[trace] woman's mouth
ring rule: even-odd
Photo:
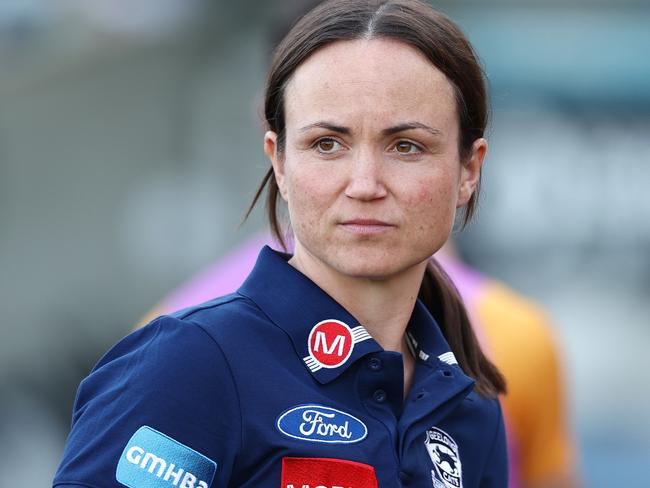
[[[345,231],[359,235],[371,235],[384,233],[394,228],[395,226],[387,222],[375,219],[363,218],[357,218],[353,219],[345,220],[339,224]]]

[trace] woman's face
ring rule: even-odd
[[[458,119],[453,87],[445,76],[414,48],[395,40],[374,39],[335,42],[317,51],[297,68],[284,93],[286,130],[285,154],[277,154],[276,133],[268,132],[265,137],[265,151],[272,161],[281,195],[286,201],[295,238],[295,258],[311,266],[358,278],[385,279],[424,264],[429,257],[442,246],[451,231],[456,208],[466,203],[476,186],[486,147],[484,139],[475,141],[469,161],[460,164],[458,148]]]

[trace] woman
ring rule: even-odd
[[[485,151],[486,99],[482,75],[470,45],[452,22],[419,1],[340,0],[323,3],[295,25],[276,51],[267,84],[265,151],[273,164],[255,200],[268,185],[269,214],[273,231],[282,236],[276,209],[279,197],[286,201],[295,252],[290,256],[264,248],[250,277],[236,293],[153,321],[112,348],[79,388],[71,432],[54,486],[302,487],[505,487],[507,482],[503,423],[496,396],[505,389],[501,376],[480,351],[459,297],[429,259],[450,234],[457,208],[465,207],[465,222],[471,217]]]

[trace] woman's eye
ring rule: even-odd
[[[327,138],[317,140],[316,147],[318,151],[324,154],[330,154],[336,152],[342,146],[339,142],[333,139]]]
[[[422,151],[421,150],[420,147],[413,143],[408,141],[398,141],[394,146],[394,151],[400,154],[416,154]]]

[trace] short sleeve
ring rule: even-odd
[[[229,366],[220,347],[199,325],[169,317],[160,317],[150,324],[126,337],[106,354],[79,387],[73,413],[72,426],[54,482],[55,487],[75,486],[100,487],[147,486],[154,487],[168,485],[204,487],[226,486],[241,442],[241,416],[237,392]]]

